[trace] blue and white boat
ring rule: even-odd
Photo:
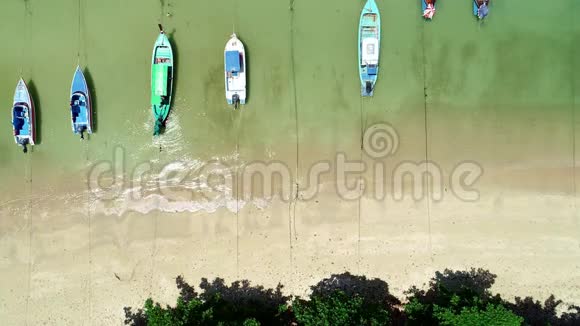
[[[246,55],[244,46],[234,33],[227,42],[224,52],[225,91],[227,103],[234,106],[235,108],[246,103],[246,78],[247,74],[246,69]]]
[[[91,135],[92,131],[92,108],[90,98],[89,89],[87,85],[86,80],[79,65],[76,69],[72,82],[70,93],[70,106],[72,129],[75,134],[80,134],[81,139],[84,138],[84,131]]]
[[[373,94],[378,72],[380,47],[380,16],[378,8],[374,0],[367,0],[367,1],[361,13],[359,24],[358,47],[359,72],[361,84],[361,92],[362,96],[372,96]]]
[[[473,0],[473,14],[480,19],[481,19],[485,18],[488,14],[489,10],[488,5],[489,7],[489,0]]]
[[[421,0],[422,5],[421,9],[422,11],[422,15],[425,19],[429,19],[429,20],[433,19],[434,16],[436,12],[436,0]]]
[[[27,86],[22,77],[18,82],[13,100],[12,115],[13,132],[16,144],[17,144],[23,147],[23,152],[27,153],[27,145],[34,145],[36,139],[35,116],[35,112],[34,105]]]

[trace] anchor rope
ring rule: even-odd
[[[239,216],[240,206],[239,208],[240,200],[240,193],[243,191],[241,182],[239,182],[239,166],[240,162],[239,155],[240,157],[239,150],[240,146],[239,141],[239,137],[241,126],[240,127],[241,122],[239,123],[235,123],[236,127],[236,144],[235,151],[236,155],[235,155],[237,163],[236,166],[236,171],[235,175],[236,179],[235,186],[236,184],[236,277],[239,278],[239,237],[240,239],[239,232]],[[243,121],[241,116],[243,113],[243,109],[238,118],[238,121]],[[235,111],[232,111],[232,117]]]
[[[80,67],[80,61],[81,41],[81,11],[82,13],[81,4],[81,0],[78,0],[78,33],[77,46],[78,44],[77,51],[77,63]]]
[[[24,0],[24,24],[26,27],[25,34],[26,42],[22,46],[22,54],[20,57],[21,63],[18,69],[19,71],[19,77],[23,78],[24,71],[24,67],[27,61],[27,50],[26,45],[32,44],[32,12],[30,6],[30,0]]]
[[[237,2],[236,0],[232,0],[233,4],[232,8],[233,12],[232,19],[232,29],[233,33],[236,33],[236,22],[237,6]]]
[[[26,205],[26,209],[25,216],[27,217],[28,235],[28,274],[27,285],[28,293],[26,298],[25,311],[25,323],[28,324],[28,319],[29,305],[31,297],[31,289],[32,267],[32,240],[33,236],[32,209],[32,163],[31,165],[32,157],[32,151],[26,156],[28,156],[26,161],[27,163],[25,175],[25,180],[27,187],[26,191],[28,195],[28,202]]]
[[[92,320],[92,258],[92,232],[91,209],[91,193],[90,189],[87,189],[87,212],[88,234],[88,256],[89,262],[88,285],[88,311],[89,321]],[[88,167],[90,161],[89,156],[89,145],[88,140],[85,144],[85,161]],[[87,175],[87,186],[90,182]]]
[[[425,172],[427,176],[426,180],[427,192],[427,203],[426,207],[427,209],[428,231],[428,242],[431,261],[433,261],[432,246],[431,221],[431,197],[430,190],[431,192],[429,173],[429,155],[428,122],[428,104],[427,100],[428,96],[427,89],[427,58],[425,46],[425,25],[423,22],[421,30],[421,38],[423,62],[423,71],[424,93],[424,132],[425,150],[424,154],[425,158]]]
[[[160,21],[163,26],[164,22],[165,6],[165,0],[160,0],[161,7],[160,20]]]
[[[291,279],[295,280],[294,267],[293,240],[298,241],[296,225],[296,209],[300,196],[299,169],[300,163],[300,146],[299,123],[298,106],[297,102],[298,94],[296,82],[295,61],[295,49],[294,45],[295,37],[295,32],[294,28],[295,22],[295,15],[294,6],[295,0],[289,0],[290,22],[289,38],[290,44],[290,63],[292,95],[292,107],[294,115],[295,127],[296,154],[294,184],[295,182],[295,195],[289,206],[288,226],[289,236],[289,256],[291,271]],[[291,288],[291,292],[295,292],[295,288]],[[292,284],[296,284],[293,280]]]
[[[300,149],[299,121],[298,108],[298,93],[297,89],[295,68],[296,64],[295,59],[295,53],[294,40],[295,34],[294,32],[295,16],[294,6],[295,0],[290,0],[290,49],[291,69],[293,96],[293,104],[295,124],[296,151],[295,174],[296,194],[293,209],[292,223],[294,234],[294,239],[297,240],[296,219],[296,206],[300,190],[299,179]]]
[[[362,201],[363,187],[362,180],[359,179],[359,192],[357,213],[358,215],[358,219],[357,232],[358,230],[357,239],[357,265],[358,271],[360,274],[361,256],[360,252],[361,244],[361,213],[362,207],[361,203]],[[365,125],[366,123],[364,119],[364,100],[362,96],[360,98],[360,152],[359,161],[362,165],[364,146],[364,139]]]
[[[577,118],[576,107],[579,103],[576,103],[576,78],[575,74],[577,65],[574,40],[572,37],[571,61],[572,69],[570,70],[571,74],[572,115],[571,119],[572,127],[572,169],[574,201],[573,205],[576,219],[576,223],[580,223],[580,215],[578,215],[578,204],[579,204],[577,184],[578,180],[577,171],[577,159],[576,146],[577,142],[576,135]],[[576,31],[576,26],[575,15],[571,14],[571,26],[572,36]],[[572,0],[573,6],[573,10],[576,5],[576,1]],[[575,9],[570,12],[576,12]]]
[[[88,304],[88,319],[91,320],[92,316],[92,232],[91,209],[91,193],[88,189],[86,198],[87,204],[87,213],[88,235],[88,298],[87,300]],[[82,30],[82,18],[83,10],[81,0],[77,0],[78,9],[77,32],[77,66],[81,67]],[[87,167],[90,160],[89,157],[89,146],[88,142],[85,142],[84,147],[84,156]],[[81,140],[83,135],[81,130]],[[87,178],[87,185],[89,181]]]
[[[235,186],[236,208],[236,275],[239,279],[239,238],[240,240],[239,229],[240,194],[243,190],[239,177],[240,153],[240,146],[239,139],[242,120],[243,110],[239,110],[242,112],[238,117],[238,120],[235,119],[235,115],[238,110],[239,106],[239,102],[234,102],[234,108],[231,113],[232,121],[235,127],[236,134],[235,155],[236,164],[235,173],[235,182],[233,181]],[[232,0],[232,33],[236,34],[236,26],[237,4],[237,0]],[[236,123],[237,120],[240,123]]]
[[[26,159],[25,180],[27,187],[26,192],[28,196],[28,201],[26,204],[26,211],[25,216],[27,217],[28,235],[28,269],[27,288],[28,292],[26,297],[25,308],[25,324],[28,324],[30,302],[31,296],[31,290],[32,268],[33,264],[32,257],[32,241],[33,237],[32,209],[32,185],[31,187],[32,179],[32,149],[30,154],[29,152]],[[24,0],[24,18],[26,29],[25,33],[27,41],[22,47],[21,64],[19,68],[19,74],[22,79],[23,77],[23,67],[26,61],[26,45],[31,44],[32,32],[32,26],[30,5],[29,0]]]

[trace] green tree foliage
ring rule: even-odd
[[[322,280],[315,285],[311,287],[311,298],[325,298],[334,295],[336,291],[340,291],[350,298],[360,298],[365,308],[369,311],[387,311],[393,323],[398,324],[403,324],[403,318],[401,310],[398,307],[402,304],[399,300],[389,292],[389,287],[387,282],[377,278],[369,279],[364,276],[357,276],[346,272],[341,274],[334,274],[329,277]]]
[[[280,285],[275,289],[266,290],[260,286],[251,286],[249,281],[235,282],[228,286],[222,279],[217,278],[211,283],[204,278],[200,286],[205,292],[199,294],[179,276],[176,281],[180,294],[174,307],[169,306],[163,307],[158,303],[154,303],[152,299],[146,300],[144,308],[134,312],[129,308],[125,308],[125,324],[137,326],[146,325],[157,326],[190,325],[251,326],[284,324],[285,315],[279,312],[278,307],[288,302],[289,298],[281,294],[282,286]]]
[[[260,326],[260,324],[257,320],[253,318],[249,318],[244,321],[243,326]]]
[[[292,307],[297,322],[302,325],[322,326],[373,325],[388,325],[390,320],[388,311],[383,307],[376,305],[365,306],[363,298],[357,295],[350,296],[339,290],[337,290],[329,295],[315,295],[309,300],[295,300]]]
[[[203,278],[200,287],[203,291],[198,297],[212,307],[215,316],[219,316],[220,321],[237,323],[243,320],[252,319],[264,325],[278,324],[286,320],[287,316],[279,312],[278,307],[288,302],[291,298],[282,294],[283,286],[279,284],[275,289],[266,289],[262,286],[251,286],[250,282],[246,280],[233,282],[228,286],[225,284],[223,279],[218,278],[211,282]]]
[[[559,317],[556,310],[563,303],[552,296],[542,303],[529,297],[509,302],[490,292],[496,276],[483,269],[472,269],[468,271],[457,271],[447,270],[436,273],[424,290],[413,287],[407,292],[407,304],[403,304],[389,292],[388,284],[380,279],[372,279],[347,273],[331,275],[310,288],[312,292],[309,297],[292,299],[282,294],[282,285],[273,289],[266,289],[260,286],[253,286],[247,281],[234,282],[228,285],[221,279],[217,278],[211,282],[202,278],[200,294],[180,276],[175,280],[180,293],[174,306],[163,306],[149,298],[141,309],[125,308],[125,324],[136,326],[184,326],[207,325],[212,326],[309,325],[409,325],[484,326],[538,325],[565,326],[580,325],[580,307],[572,306]]]
[[[558,316],[557,307],[562,304],[562,300],[556,300],[552,294],[543,304],[541,302],[529,297],[524,298],[516,297],[515,302],[505,304],[515,313],[524,317],[525,323],[527,325],[556,325],[567,326],[580,325],[580,307],[576,306],[570,306],[567,311],[564,311],[561,316]]]
[[[191,325],[202,325],[211,324],[214,320],[212,307],[204,306],[203,302],[197,298],[186,302],[181,298],[179,298],[175,307],[173,308],[169,307],[163,308],[157,303],[153,303],[153,300],[149,299],[146,301],[144,311],[147,321],[147,325],[155,326],[176,325],[174,326]]]
[[[460,312],[456,313],[454,308],[443,308],[436,306],[434,308],[434,316],[440,325],[449,326],[517,326],[522,325],[523,318],[506,309],[503,305],[497,305],[489,304],[483,309],[476,306],[462,308]]]
[[[490,273],[489,271],[481,269],[472,269],[469,271],[454,271],[447,269],[443,273],[437,272],[434,277],[430,280],[428,290],[423,290],[413,287],[407,292],[408,302],[405,306],[405,313],[408,319],[409,325],[435,325],[439,323],[434,310],[435,306],[441,309],[452,309],[454,314],[460,314],[463,308],[473,308],[479,310],[484,310],[488,304],[501,305],[503,300],[498,296],[493,296],[489,290],[495,281],[496,275]]]

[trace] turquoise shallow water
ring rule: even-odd
[[[478,23],[471,13],[471,1],[440,0],[435,20],[427,23],[420,18],[419,1],[377,1],[382,17],[381,65],[374,97],[361,99],[356,62],[357,23],[364,1],[289,1],[81,0],[80,27],[77,19],[78,1],[8,0],[0,13],[0,34],[3,38],[0,66],[0,92],[4,121],[0,126],[0,235],[2,287],[15,295],[0,294],[4,315],[20,325],[25,315],[41,322],[53,302],[60,303],[54,319],[72,323],[90,313],[119,321],[118,306],[137,303],[151,293],[172,297],[163,290],[171,286],[170,278],[189,269],[197,277],[215,275],[289,284],[341,269],[380,274],[389,271],[388,261],[399,274],[415,276],[435,266],[491,264],[507,275],[504,287],[517,294],[518,287],[545,289],[549,287],[573,302],[579,292],[558,284],[577,284],[565,262],[578,258],[578,154],[580,139],[579,56],[580,26],[575,16],[578,1],[493,1],[487,21]],[[136,184],[127,182],[120,187],[128,194],[137,192],[147,200],[102,202],[87,190],[87,176],[96,164],[113,160],[116,149],[123,148],[126,182],[139,164],[148,164],[155,173],[172,163],[183,163],[190,168],[214,158],[235,168],[254,161],[281,161],[292,172],[292,182],[305,187],[311,165],[343,153],[351,160],[363,158],[368,165],[373,162],[361,152],[362,131],[378,122],[388,122],[396,129],[400,142],[398,151],[385,162],[388,176],[400,162],[432,160],[447,174],[462,160],[475,161],[486,169],[478,184],[482,198],[477,204],[422,200],[413,203],[360,201],[346,201],[333,194],[330,186],[313,202],[294,204],[260,201],[248,204],[222,198],[207,204],[186,182],[174,203],[163,201],[154,172]],[[166,133],[156,140],[152,136],[153,123],[149,101],[150,54],[160,21],[170,36],[176,56],[175,98]],[[39,113],[40,143],[26,156],[12,141],[9,115],[13,92],[20,74],[29,82]],[[223,78],[223,46],[234,28],[248,50],[249,104],[234,112],[225,104]],[[82,143],[69,129],[68,92],[77,61],[85,67],[95,104],[95,133]],[[562,273],[545,280],[521,281],[517,270],[509,269],[510,260],[539,269],[546,263],[561,267]],[[132,281],[109,287],[114,272]],[[468,245],[473,242],[490,249],[486,255]],[[337,179],[330,173],[319,182],[329,185]],[[513,192],[525,198],[524,204],[508,196]],[[23,311],[28,301],[38,308]],[[544,198],[562,195],[562,202]],[[519,255],[523,249],[537,256]]]
[[[299,162],[312,158],[310,151],[357,150],[362,128],[375,122],[387,120],[401,126],[398,132],[409,133],[409,149],[424,147],[424,93],[433,127],[442,119],[450,134],[460,131],[466,123],[485,125],[489,111],[509,129],[526,128],[527,124],[517,122],[522,114],[551,119],[556,114],[562,122],[570,121],[572,107],[574,67],[571,1],[561,1],[548,7],[542,2],[509,1],[493,4],[489,19],[479,24],[469,13],[470,4],[441,2],[435,21],[425,22],[417,18],[418,9],[415,3],[378,2],[384,17],[380,77],[375,98],[362,100],[357,94],[356,44],[356,27],[362,2],[278,2],[274,3],[222,1],[211,3],[160,2],[120,3],[113,1],[98,4],[81,1],[80,30],[76,19],[55,20],[65,9],[76,15],[78,3],[74,1],[48,4],[37,1],[8,2],[2,32],[14,41],[0,66],[4,77],[0,87],[8,112],[15,82],[20,72],[30,83],[38,107],[40,143],[31,155],[30,164],[40,178],[83,170],[88,162],[110,157],[114,145],[124,146],[138,162],[158,157],[157,145],[150,136],[150,113],[148,109],[150,48],[156,34],[155,23],[163,22],[174,43],[177,65],[174,109],[169,122],[179,134],[168,134],[159,141],[175,142],[176,156],[187,154],[198,159],[226,156],[237,148],[244,160],[262,159],[276,147],[282,161]],[[247,45],[249,60],[249,103],[244,110],[232,113],[223,102],[222,49],[233,27]],[[77,62],[77,52],[81,65],[87,69],[96,104],[96,132],[86,144],[78,141],[68,131],[67,99],[69,84]],[[9,135],[10,128],[7,124],[0,145],[4,154],[2,160],[8,179],[29,158],[20,154]],[[495,129],[482,126],[477,134],[495,133]],[[306,154],[296,160],[296,148]],[[570,132],[571,123],[567,129],[558,128],[560,133]],[[443,118],[445,114],[454,115],[452,119]],[[525,14],[520,11],[527,2]],[[532,137],[539,132],[529,130]],[[506,146],[505,152],[515,152]],[[173,158],[170,152],[164,158]]]

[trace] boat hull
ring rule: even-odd
[[[84,131],[90,134],[92,133],[92,105],[90,97],[90,92],[83,73],[79,65],[76,70],[71,84],[70,97],[71,124],[73,133],[83,135]]]
[[[239,104],[243,105],[246,103],[247,93],[246,51],[243,44],[234,33],[226,44],[224,52],[224,67],[225,89],[225,95],[227,103],[231,105],[235,105]]]
[[[361,13],[359,22],[358,45],[358,64],[361,87],[361,96],[373,96],[375,85],[377,80],[379,65],[380,43],[380,14],[377,6],[374,0],[368,0]]]
[[[478,17],[478,19],[482,19],[485,17],[480,17],[479,12],[479,7],[480,7],[476,0],[474,0],[473,3],[473,12],[474,16]],[[486,6],[490,7],[489,6],[489,0],[486,0],[485,2]]]
[[[155,120],[154,131],[154,135],[160,135],[170,110],[171,104],[173,84],[174,65],[173,52],[169,40],[163,31],[161,31],[155,43],[153,50],[151,66],[151,103],[153,115]]]
[[[427,17],[426,14],[426,10],[428,9],[428,5],[426,1],[427,0],[421,0],[421,12],[422,16],[426,19],[432,19],[436,9],[436,2],[433,3],[433,12],[431,16],[432,17]]]
[[[35,109],[33,101],[27,86],[23,79],[20,79],[17,85],[14,96],[12,110],[12,121],[15,143],[22,146],[26,149],[26,145],[35,145],[36,141],[36,120]]]

